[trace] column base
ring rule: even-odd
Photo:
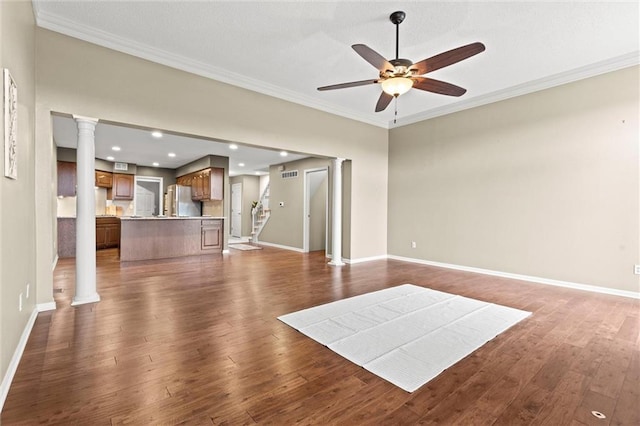
[[[87,297],[81,298],[74,297],[71,306],[76,306],[91,303],[95,303],[100,301],[100,297],[98,293],[93,294]]]
[[[343,266],[347,264],[341,261],[337,261],[331,260],[332,261],[328,262],[328,265],[335,266]]]

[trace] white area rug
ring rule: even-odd
[[[532,313],[408,284],[341,300],[281,316],[278,319],[331,349],[337,353],[408,392],[414,391],[495,337]]]
[[[254,246],[246,244],[235,243],[233,244],[229,244],[229,247],[232,248],[244,251],[251,250],[261,250],[262,248],[263,247]]]

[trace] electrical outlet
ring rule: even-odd
[[[21,313],[23,306],[23,300],[22,302],[23,297],[23,293],[20,293],[19,296],[19,310]]]
[[[637,275],[640,275],[640,265],[635,265],[634,269],[634,273]]]
[[[413,249],[417,248],[417,243],[414,241],[412,241],[411,244],[411,248]]]
[[[29,299],[30,295],[30,283],[27,283],[26,286],[26,299]]]

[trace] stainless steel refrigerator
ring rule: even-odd
[[[166,212],[166,216],[201,216],[201,201],[193,201],[191,198],[191,186],[171,185],[167,187]]]

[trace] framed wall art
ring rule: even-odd
[[[17,165],[18,161],[17,154],[17,116],[18,112],[17,93],[17,86],[8,69],[3,69],[3,103],[4,125],[4,147],[5,151],[4,162],[4,173],[6,177],[13,179],[17,179]]]

